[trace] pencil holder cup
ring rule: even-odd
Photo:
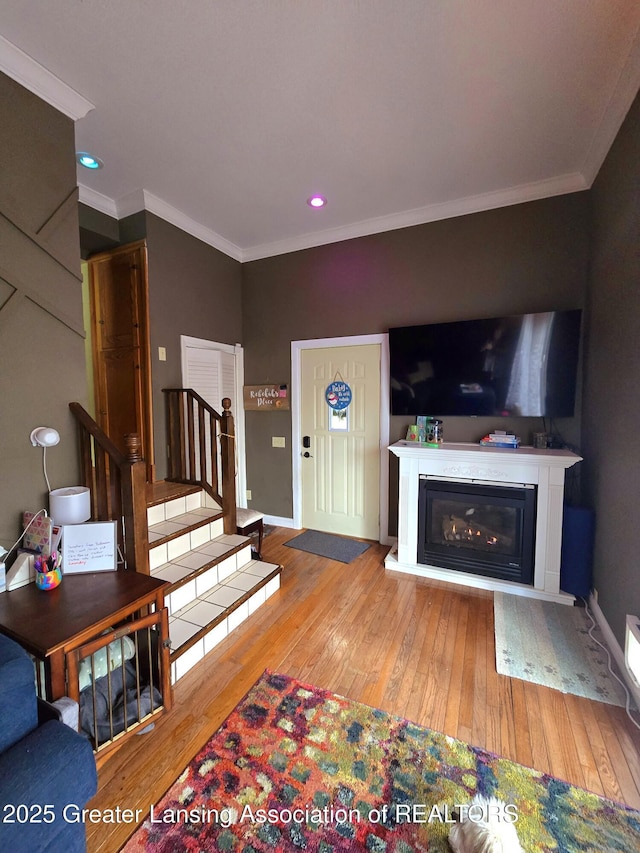
[[[57,587],[61,583],[62,577],[62,572],[60,568],[57,568],[48,572],[36,572],[36,577],[35,581],[37,588],[44,590],[51,590]]]

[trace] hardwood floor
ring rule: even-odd
[[[160,720],[151,734],[133,738],[105,762],[99,773],[99,792],[89,805],[99,809],[139,809],[141,820],[267,667],[444,732],[633,807],[640,808],[640,732],[632,726],[623,710],[496,674],[494,652],[493,594],[383,570],[386,547],[375,544],[348,566],[283,546],[296,533],[279,527],[264,540],[264,559],[283,564],[282,589],[174,687],[174,711]],[[135,828],[133,824],[99,822],[87,825],[88,853],[115,853]]]

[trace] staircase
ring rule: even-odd
[[[161,483],[158,489],[148,486],[147,514],[150,574],[171,584],[165,591],[165,602],[169,612],[171,683],[175,683],[211,650],[261,606],[280,586],[282,566],[253,559],[250,538],[234,534],[224,533],[223,512],[219,504],[200,487],[167,483]]]
[[[83,484],[90,488],[93,520],[115,520],[118,546],[123,558],[121,570],[149,574],[166,582],[165,601],[169,615],[171,684],[175,684],[180,678],[279,589],[282,566],[252,559],[251,539],[236,533],[235,468],[235,435],[230,399],[223,399],[223,413],[219,414],[191,389],[165,389],[167,404],[168,474],[164,482],[146,484],[146,466],[140,454],[140,439],[135,433],[125,437],[126,453],[116,446],[78,402],[69,406],[78,424]]]

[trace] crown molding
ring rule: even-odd
[[[247,262],[346,240],[414,226],[554,196],[585,190],[590,187],[581,173],[572,173],[550,179],[424,207],[386,216],[369,219],[338,228],[308,234],[243,250],[241,260]]]
[[[79,194],[79,202],[80,202],[100,212],[115,219],[119,219],[119,213],[118,208],[114,200],[82,184],[78,184]]]
[[[0,70],[37,96],[76,122],[96,107],[89,101],[16,46],[0,35]]]
[[[146,211],[154,214],[185,232],[238,261],[242,260],[240,248],[234,244],[194,220],[146,190],[138,189],[116,200],[110,198],[90,188],[79,184],[79,201],[101,212],[118,220],[142,211]]]
[[[238,261],[242,261],[242,249],[215,232],[192,219],[182,212],[147,191],[143,189],[145,209],[196,238]]]
[[[600,121],[589,146],[581,171],[590,187],[593,183],[601,167],[640,88],[640,27],[636,32],[627,60],[622,67],[616,84],[612,91]]]
[[[142,189],[138,189],[124,196],[122,196],[115,202],[117,210],[117,218],[122,219],[129,216],[147,209],[145,205],[145,191]]]
[[[140,189],[120,198],[117,202],[81,184],[78,200],[118,220],[144,209],[241,263],[257,260],[365,236],[508,206],[588,189],[590,185],[581,173],[572,173],[559,177],[425,207],[383,217],[377,217],[348,225],[257,246],[244,250],[194,220],[144,189]]]

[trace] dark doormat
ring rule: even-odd
[[[308,530],[284,544],[289,547],[345,563],[349,563],[370,547],[367,543],[340,536],[312,530]]]

